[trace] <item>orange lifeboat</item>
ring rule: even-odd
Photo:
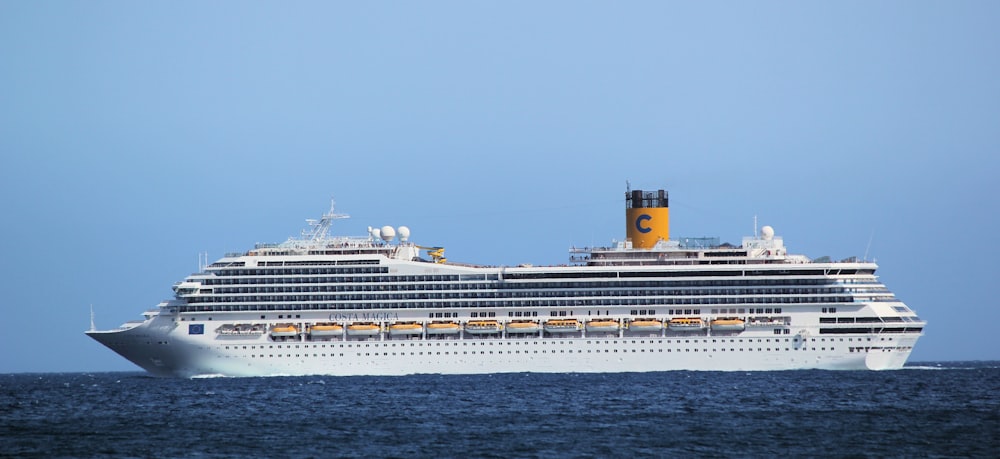
[[[398,336],[401,335],[418,335],[422,334],[424,329],[422,325],[416,322],[397,322],[389,325],[389,331],[390,335]]]
[[[630,331],[637,332],[660,332],[663,328],[663,322],[654,318],[637,318],[630,321],[627,326]]]
[[[426,325],[427,335],[438,334],[457,334],[461,329],[460,325],[456,322],[450,321],[434,321]]]
[[[507,323],[506,328],[508,334],[526,334],[537,333],[542,329],[537,321],[525,320],[515,320]]]
[[[342,334],[344,329],[342,325],[335,323],[319,323],[312,325],[309,329],[310,336],[316,337],[339,336]]]
[[[351,336],[370,336],[377,335],[381,332],[381,328],[378,324],[371,322],[355,322],[347,326],[347,334]]]
[[[293,324],[277,324],[272,326],[270,330],[270,334],[274,337],[293,337],[298,335],[299,331],[298,327]]]

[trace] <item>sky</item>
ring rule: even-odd
[[[1000,5],[991,1],[694,2],[482,1],[470,2],[0,1],[0,238],[3,244],[0,308],[7,331],[0,372],[133,371],[138,368],[86,336],[92,305],[98,329],[113,328],[172,296],[171,285],[197,270],[200,252],[213,260],[261,242],[282,242],[329,209],[331,197],[351,219],[336,221],[333,233],[364,236],[368,226],[407,225],[418,244],[444,246],[449,260],[494,265],[566,263],[571,246],[605,245],[625,236],[624,201],[626,182],[634,189],[670,191],[671,236],[714,236],[737,244],[758,225],[771,225],[793,253],[838,258],[866,255],[878,262],[880,279],[928,323],[910,361],[1000,360],[1000,309],[997,304],[1000,144]]]

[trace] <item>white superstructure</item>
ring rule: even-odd
[[[834,262],[787,254],[782,240],[768,227],[739,246],[721,245],[714,239],[650,239],[643,248],[632,247],[633,237],[607,248],[571,249],[571,265],[538,267],[484,267],[447,262],[440,247],[421,247],[410,242],[408,227],[370,229],[367,237],[329,237],[332,220],[345,217],[330,210],[298,239],[225,256],[173,286],[177,296],[145,314],[145,319],[108,331],[87,331],[88,335],[153,374],[169,376],[347,375],[458,374],[506,372],[619,372],[683,370],[894,369],[902,367],[926,324],[877,280],[875,263],[856,260]],[[629,196],[629,229],[648,234],[657,223],[665,225],[666,195],[639,194]]]

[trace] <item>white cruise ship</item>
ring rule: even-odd
[[[86,334],[154,375],[190,377],[200,376],[465,374],[507,372],[634,372],[684,370],[901,369],[926,324],[877,280],[875,263],[853,259],[833,261],[788,254],[781,238],[768,226],[736,247],[710,238],[670,238],[667,192],[626,191],[626,239],[609,247],[570,249],[570,265],[498,267],[455,263],[444,259],[443,248],[412,244],[408,227],[371,229],[366,237],[330,237],[331,223],[346,216],[329,211],[298,238],[223,257],[174,285],[175,297],[144,313],[145,318],[108,331],[89,330]]]

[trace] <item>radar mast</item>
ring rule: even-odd
[[[310,241],[322,241],[327,239],[330,227],[331,227],[333,220],[351,218],[346,214],[339,214],[335,213],[335,200],[331,197],[331,204],[329,212],[322,215],[321,219],[307,219],[310,228],[303,230],[302,235],[303,239]]]

